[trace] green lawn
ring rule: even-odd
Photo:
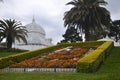
[[[9,50],[1,48],[0,49],[0,57],[4,57],[9,55],[16,54],[23,52],[27,51],[25,50],[13,49],[9,49]]]
[[[0,57],[4,57],[9,55],[16,54],[16,52],[0,52]]]
[[[110,55],[105,62],[102,67],[98,72],[90,74],[91,73],[48,73],[32,72],[27,73],[29,72],[27,72],[23,73],[25,72],[13,72],[15,73],[9,72],[10,73],[6,72],[1,72],[0,75],[0,80],[120,80],[120,47],[115,47],[111,50],[111,54]]]

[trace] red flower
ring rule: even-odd
[[[74,48],[68,51],[69,50],[59,51],[61,52],[56,52],[56,54],[53,50],[53,53],[45,53],[38,55],[40,56],[33,57],[30,59],[23,61],[22,61],[19,63],[13,64],[9,67],[64,67],[62,68],[67,67],[76,67],[77,62],[80,57],[85,54],[88,50],[85,46],[84,48]],[[94,46],[92,47],[96,48],[99,46]],[[44,59],[38,59],[42,57]],[[70,52],[69,53],[69,54],[66,53]]]

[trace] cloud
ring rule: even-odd
[[[64,13],[67,8],[65,5],[66,4],[68,0],[63,0],[59,1],[55,0],[4,0],[4,4],[1,5],[1,12],[3,13],[0,13],[1,18],[12,18],[22,22],[25,25],[31,22],[33,15],[35,16],[36,22],[44,28],[46,32],[46,36],[50,38],[50,36],[53,40],[53,43],[55,43],[59,42],[62,37],[63,32],[64,34],[65,29],[63,25],[63,17]]]
[[[25,25],[31,22],[32,20],[33,15],[35,16],[36,22],[37,23],[43,27],[45,29],[46,33],[46,37],[51,38],[53,39],[53,43],[55,43],[59,42],[62,38],[62,34],[66,33],[65,32],[65,29],[63,23],[64,23],[63,20],[64,12],[69,10],[72,7],[70,6],[66,6],[65,4],[73,0],[4,0],[4,3],[0,3],[0,18],[12,18],[22,22],[23,24],[24,25]],[[105,0],[109,3],[108,4],[106,7],[111,13],[112,18],[113,20],[116,19],[120,19],[120,8],[119,10],[120,4],[119,6],[120,0]]]
[[[105,0],[108,2],[107,9],[110,11],[112,20],[120,19],[120,8],[119,10],[120,4],[119,6],[120,0]]]

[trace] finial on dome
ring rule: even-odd
[[[32,23],[33,22],[35,22],[35,19],[33,15]]]

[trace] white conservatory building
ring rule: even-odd
[[[28,29],[28,34],[27,32],[28,36],[26,39],[27,39],[27,44],[26,44],[21,41],[20,43],[17,41],[15,41],[15,45],[13,45],[13,47],[21,49],[30,50],[38,49],[44,47],[53,45],[52,44],[52,39],[50,38],[46,38],[46,34],[44,29],[39,25],[36,23],[34,18],[33,17],[32,23],[30,23],[26,25],[25,24],[27,31]]]

